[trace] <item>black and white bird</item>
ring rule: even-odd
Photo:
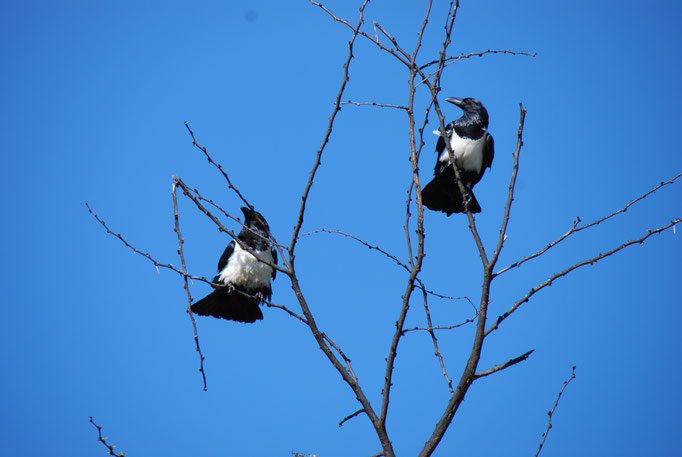
[[[277,251],[268,239],[269,229],[267,222],[261,214],[246,207],[241,208],[245,218],[244,227],[236,237],[256,255],[255,256],[234,240],[229,243],[218,262],[218,275],[213,279],[213,283],[222,284],[210,294],[192,305],[191,309],[195,314],[251,323],[264,318],[259,305],[265,299],[270,299],[272,293],[271,281],[276,275],[276,269],[258,259],[262,259],[272,264],[277,264]]]
[[[457,98],[453,97],[444,99],[458,106],[463,110],[463,116],[447,125],[446,131],[460,176],[468,194],[466,198],[468,209],[473,213],[481,212],[481,208],[474,195],[472,189],[481,179],[486,168],[491,168],[494,156],[494,145],[493,138],[487,131],[489,119],[487,111],[479,100],[472,98]],[[435,176],[422,190],[423,204],[431,210],[444,212],[448,214],[465,212],[465,201],[456,182],[455,175],[451,165],[444,138],[438,130],[433,132],[439,136],[436,146],[438,157],[434,172]]]

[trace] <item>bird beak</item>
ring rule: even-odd
[[[446,101],[456,105],[456,106],[461,107],[461,106],[463,100],[462,98],[454,97],[450,97],[445,99]]]

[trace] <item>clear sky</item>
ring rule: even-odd
[[[130,456],[286,456],[295,451],[330,457],[368,456],[381,450],[367,418],[360,415],[339,428],[338,421],[359,408],[353,395],[319,349],[308,329],[278,309],[264,309],[265,320],[252,325],[197,318],[209,388],[203,393],[184,289],[176,273],[160,271],[104,231],[81,204],[88,201],[112,229],[161,261],[179,264],[172,218],[171,177],[176,174],[238,216],[240,202],[192,144],[183,122],[188,121],[201,142],[226,169],[281,241],[290,238],[304,185],[340,83],[349,31],[305,1],[104,2],[1,1],[0,119],[4,197],[0,202],[2,251],[0,397],[2,454],[15,457],[52,455],[87,456],[107,455],[87,417],[93,415],[113,444]],[[487,106],[496,146],[495,164],[475,190],[484,210],[476,219],[487,247],[495,243],[506,195],[521,101],[528,110],[516,200],[501,267],[535,251],[567,231],[577,215],[587,222],[613,211],[682,170],[679,137],[681,115],[682,3],[673,1],[634,2],[462,1],[453,35],[452,54],[498,49],[537,52],[536,58],[493,55],[464,60],[450,66],[443,79],[443,96],[477,97]],[[435,456],[529,456],[535,452],[557,392],[575,364],[577,376],[562,397],[542,456],[674,456],[682,451],[680,348],[682,238],[670,230],[601,263],[580,270],[538,294],[490,337],[481,361],[482,370],[535,348],[530,360],[475,383]],[[406,190],[411,176],[405,114],[390,109],[344,106],[314,185],[303,232],[322,228],[345,230],[406,259],[404,224]],[[303,289],[320,326],[346,350],[371,401],[378,405],[385,361],[407,276],[397,265],[348,239],[320,233],[301,240],[297,261]],[[682,183],[674,184],[592,231],[578,235],[546,256],[500,277],[493,287],[490,313],[493,318],[551,274],[586,257],[602,252],[682,215]],[[414,332],[401,341],[388,428],[398,455],[415,455],[430,434],[449,396],[428,334]],[[481,267],[464,217],[427,212],[424,280],[430,288],[447,295],[478,297]],[[358,41],[346,98],[364,102],[405,103],[407,72],[367,42]],[[200,276],[211,276],[228,239],[186,201],[181,201],[180,215],[189,270]],[[420,2],[372,0],[367,10],[367,31],[375,19],[411,49],[424,8]],[[448,368],[455,378],[470,351],[473,326],[438,335]],[[447,3],[438,0],[422,52],[425,62],[437,55]],[[466,302],[433,301],[434,323],[447,326],[471,315]],[[273,300],[299,310],[284,274],[274,282]],[[360,2],[332,0],[325,5],[355,22]],[[435,137],[430,136],[420,164],[424,180],[431,175]],[[424,325],[423,309],[413,305],[406,325]],[[195,282],[193,296],[202,297],[210,288]],[[448,104],[445,115],[452,119],[461,112]]]

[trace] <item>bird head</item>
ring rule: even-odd
[[[247,228],[252,229],[263,232],[265,234],[269,234],[269,227],[264,217],[258,212],[247,207],[241,207],[241,210],[244,215],[245,219],[244,224]]]
[[[447,101],[461,108],[464,112],[465,117],[479,117],[487,128],[488,123],[488,114],[486,109],[482,103],[478,99],[472,98],[466,98],[451,97],[444,99]]]

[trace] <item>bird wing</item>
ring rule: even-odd
[[[484,169],[486,167],[491,168],[494,157],[494,143],[492,135],[487,132],[485,134],[486,138],[485,139],[486,142],[483,160]]]
[[[218,264],[218,272],[220,272],[224,269],[227,264],[228,261],[232,254],[233,254],[236,242],[233,239],[227,246],[220,258]]]
[[[439,137],[437,141],[436,148],[437,153],[440,155],[443,151],[445,148],[445,140],[443,136],[444,135],[441,135],[439,130],[434,130],[434,134],[438,135]],[[445,130],[448,137],[449,138],[453,129],[454,129],[454,122],[452,122],[445,126]]]
[[[439,157],[445,147],[445,142],[442,136],[439,136],[436,146],[436,150],[439,155]]]
[[[273,264],[277,265],[278,261],[278,257],[277,250],[275,246],[271,246],[270,249],[273,260]],[[274,267],[272,270],[272,278],[274,281],[277,271]]]

